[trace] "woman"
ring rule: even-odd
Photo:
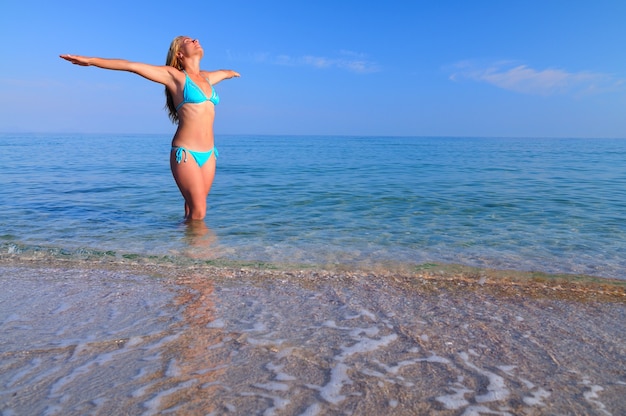
[[[200,69],[200,62],[204,52],[198,40],[183,36],[179,36],[172,41],[165,66],[158,66],[118,59],[110,59],[70,55],[61,55],[60,57],[74,64],[85,66],[94,66],[106,69],[132,72],[165,86],[166,100],[170,119],[179,125],[172,141],[172,148],[170,156],[170,165],[173,176],[180,191],[185,200],[185,220],[200,220],[205,218],[207,199],[215,174],[217,151],[214,144],[213,124],[215,115],[215,107],[219,102],[219,97],[212,86],[223,80],[241,76],[237,72],[230,70],[204,71]]]

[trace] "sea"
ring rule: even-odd
[[[183,222],[184,202],[169,172],[170,136],[164,135],[110,134],[1,134],[0,143],[0,415],[183,415],[352,416],[611,415],[626,413],[626,140],[545,138],[281,136],[244,135],[216,137],[219,157],[205,221]]]
[[[0,252],[48,251],[60,255],[110,253],[120,256],[178,256],[199,245],[193,256],[202,258],[316,265],[336,264],[366,266],[383,263],[422,264],[458,264],[476,267],[626,279],[626,139],[439,137],[284,136],[241,135],[216,137],[219,156],[215,181],[209,196],[205,230],[201,233],[183,225],[183,201],[169,170],[170,135],[79,134],[1,134],[0,139]]]

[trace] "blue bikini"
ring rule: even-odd
[[[219,104],[219,97],[210,83],[211,89],[211,96],[207,98],[206,94],[204,92],[188,75],[186,71],[184,71],[186,78],[183,93],[183,100],[176,108],[177,112],[184,104],[199,104],[208,101],[212,102],[215,105]],[[175,155],[177,163],[186,162],[188,153],[192,155],[199,167],[202,167],[214,152],[216,159],[219,155],[217,150],[215,147],[207,152],[194,151],[178,146],[173,146],[171,151],[176,151]],[[183,159],[183,153],[185,153],[184,160]]]
[[[215,153],[216,160],[219,155],[217,150],[215,147],[207,152],[193,151],[187,149],[183,147],[177,146],[173,146],[171,150],[176,152],[175,154],[177,163],[186,162],[187,160],[187,153],[191,154],[197,163],[199,167],[202,167],[204,163],[206,163],[213,153]],[[184,160],[183,159],[183,153],[185,153]]]
[[[184,71],[186,78],[185,83],[183,91],[183,100],[176,108],[177,112],[185,103],[199,104],[207,101],[211,101],[215,105],[219,104],[219,97],[210,83],[209,84],[211,87],[211,96],[207,98],[206,94],[204,92],[188,75],[186,71]],[[208,81],[209,80],[205,78]]]

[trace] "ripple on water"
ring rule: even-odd
[[[500,293],[485,283],[462,287],[453,282],[394,279],[390,276],[355,273],[301,273],[205,268],[177,268],[169,278],[158,278],[121,271],[20,268],[3,268],[1,276],[6,291],[0,303],[0,329],[7,337],[1,345],[0,378],[1,412],[18,414],[161,413],[325,415],[331,413],[368,414],[386,412],[390,414],[618,414],[626,408],[624,398],[625,308],[623,302],[593,302]]]

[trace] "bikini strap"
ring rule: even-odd
[[[187,162],[187,152],[185,148],[181,147],[172,147],[172,150],[176,150],[175,157],[176,155],[176,161],[179,165],[183,160],[182,157],[184,152],[185,157],[184,158],[184,162]]]

